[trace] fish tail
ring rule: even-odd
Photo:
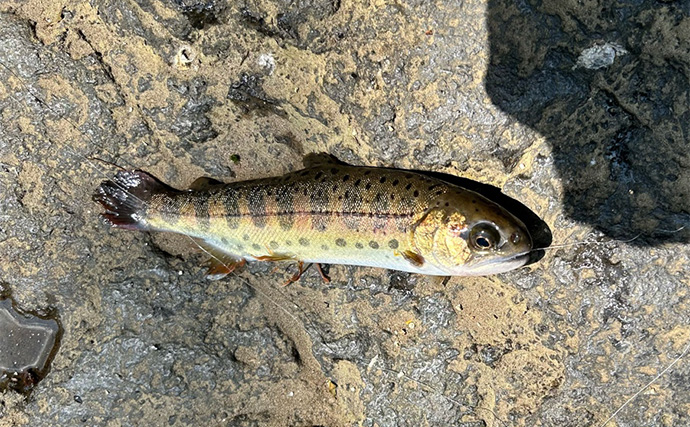
[[[155,194],[166,193],[174,193],[179,192],[151,175],[143,171],[119,171],[112,180],[103,181],[93,195],[93,200],[99,203],[105,208],[105,212],[100,215],[111,227],[133,230],[150,230],[146,220],[147,205]]]

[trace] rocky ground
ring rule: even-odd
[[[232,426],[599,426],[641,390],[606,426],[676,426],[690,424],[690,361],[681,359],[651,385],[643,388],[684,352],[690,340],[688,231],[690,87],[690,7],[686,1],[621,0],[514,2],[507,0],[342,2],[337,0],[174,1],[4,1],[0,2],[0,285],[24,311],[57,313],[65,332],[49,373],[28,397],[6,390],[0,397],[0,425],[60,426],[215,425]],[[220,282],[204,279],[203,257],[188,240],[167,235],[110,230],[102,224],[91,196],[99,181],[112,176],[118,166],[143,169],[182,189],[201,175],[228,181],[278,175],[301,167],[304,154],[326,151],[349,163],[430,170],[460,176],[496,186],[534,211],[551,229],[554,244],[543,259],[523,269],[494,277],[440,279],[367,268],[331,266],[328,285],[312,270],[299,282],[281,288],[285,274],[266,265],[254,265]]]

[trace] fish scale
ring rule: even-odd
[[[122,172],[112,181],[104,182],[94,197],[106,207],[105,218],[114,227],[175,232],[196,238],[224,263],[235,264],[246,261],[276,261],[285,260],[378,267],[435,275],[489,274],[524,264],[524,256],[531,248],[531,240],[522,223],[502,207],[467,189],[411,171],[347,165],[330,160],[278,177],[224,184],[202,178],[186,191],[175,190],[142,171]],[[471,242],[473,229],[482,226],[482,242],[495,241],[491,249]],[[131,197],[123,199],[122,187],[126,188]]]

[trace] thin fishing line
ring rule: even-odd
[[[614,239],[607,241],[585,241],[552,245],[546,246],[548,247],[533,248],[532,251],[543,250],[548,250],[557,249],[576,246],[586,245],[588,244],[596,246],[603,246],[608,245],[612,243],[629,243],[638,239],[643,233],[639,233],[633,237],[629,239],[624,240]]]
[[[409,376],[402,371],[397,371],[393,369],[382,366],[379,368],[383,371],[396,374],[396,377],[406,379],[414,382],[430,390],[458,406],[459,409],[468,409],[476,415],[479,410],[488,412],[499,422],[505,427],[507,427],[506,422],[501,419],[492,409],[477,407],[476,409],[463,404],[459,401],[444,394],[438,389],[427,383]]]
[[[688,341],[682,353],[660,372],[650,381],[634,394],[629,398],[610,416],[601,424],[600,423],[599,427],[604,427],[620,413],[623,409],[637,398],[641,394],[654,383],[657,381],[690,352],[690,341]]]

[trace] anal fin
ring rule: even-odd
[[[223,259],[217,257],[213,257],[209,262],[209,268],[207,272],[207,280],[218,280],[223,278],[238,268],[244,266],[246,260],[242,259],[240,260],[227,258]]]
[[[226,252],[200,239],[195,239],[200,248],[210,256],[208,263],[209,267],[207,273],[207,279],[212,280],[218,280],[223,278],[246,263],[245,259]]]

